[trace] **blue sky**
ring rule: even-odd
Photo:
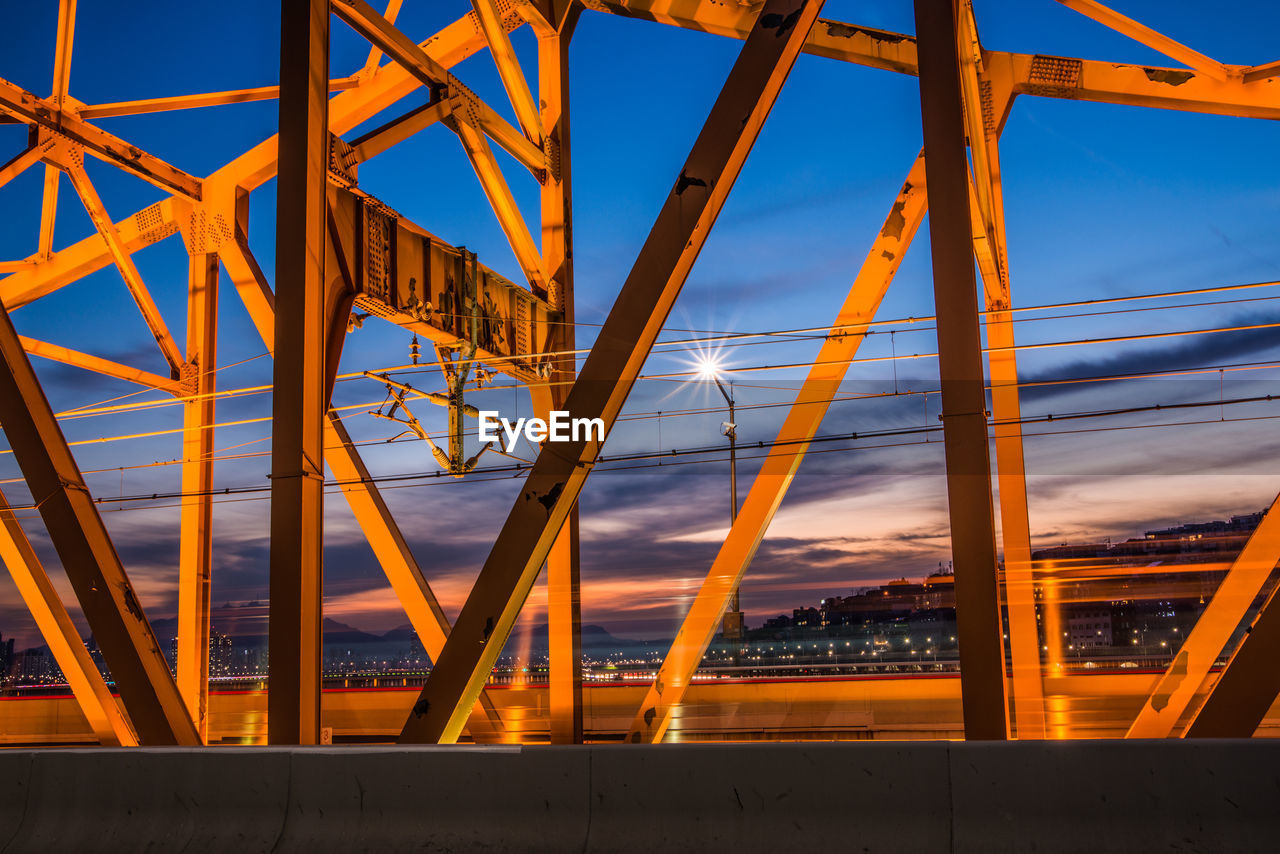
[[[1024,97],[1017,101],[1001,142],[1014,303],[1028,306],[1280,279],[1280,128],[1273,122]],[[801,57],[671,317],[666,338],[688,337],[677,330],[734,331],[820,327],[832,319],[921,143],[916,79],[813,57]],[[739,48],[729,39],[587,11],[578,27],[571,56],[578,338],[585,345],[602,322]],[[861,449],[811,456],[745,582],[748,622],[886,577],[920,577],[948,556],[941,454],[937,443],[877,450]],[[1258,510],[1280,487],[1270,421],[1029,438],[1032,532],[1037,544],[1133,534],[1155,525]],[[710,563],[727,520],[726,463],[596,476],[583,495],[584,619],[638,637],[668,634]],[[275,84],[279,19],[272,5],[232,0],[211,7],[139,1],[126,18],[111,4],[81,2],[71,79],[72,96],[91,103]],[[436,126],[361,168],[361,186],[435,234],[477,252],[482,262],[517,280],[519,270],[453,134]],[[386,493],[450,613],[457,610],[518,485],[508,478],[460,483],[439,479]],[[114,269],[108,268],[14,313],[20,332],[160,372],[163,363]],[[1019,355],[1024,380],[1275,360],[1278,338],[1271,331],[1029,351]],[[274,132],[275,103],[261,103],[103,120],[100,125],[196,175],[205,175]],[[989,48],[1174,66],[1173,62],[1049,0],[976,3],[979,28]],[[1262,1],[1219,7],[1117,1],[1116,8],[1228,64],[1272,62],[1280,10]],[[1023,322],[1019,341],[1041,342],[1280,321],[1275,288],[1231,294],[1250,303]],[[366,629],[388,628],[405,622],[339,496],[328,501],[327,593],[332,616]],[[116,504],[105,517],[153,619],[174,610],[177,509],[163,501]],[[1157,380],[1027,394],[1027,415],[1254,394],[1275,372],[1258,371],[1180,381]],[[215,601],[233,603],[265,598],[265,500],[220,502],[215,513]],[[50,87],[56,3],[24,7],[0,34],[0,76],[44,95]],[[220,355],[222,389],[269,383],[270,366],[233,289],[224,286]],[[716,444],[720,414],[639,421],[622,424],[605,454]],[[823,433],[935,424],[936,405],[918,395],[834,405]],[[35,251],[41,172],[33,169],[0,190],[0,259],[18,259]],[[136,255],[137,264],[179,341],[185,317],[185,251],[175,237]],[[933,313],[926,223],[877,316],[900,319]],[[54,407],[60,410],[135,392],[123,383],[36,360]],[[171,460],[180,455],[177,436],[76,447],[87,472]],[[372,320],[347,340],[343,372],[407,362],[407,334]],[[712,388],[642,381],[627,411],[635,416],[719,404]],[[117,220],[162,197],[159,189],[93,161],[89,172]],[[175,490],[176,465],[89,474],[91,489],[105,497]],[[175,427],[181,415],[170,406],[139,415],[66,421],[71,440]],[[913,30],[910,2],[833,2],[823,17],[904,32]],[[466,0],[409,0],[398,24],[420,40],[467,11]],[[784,403],[802,372],[736,373],[737,397],[746,404]],[[731,367],[804,361],[818,350],[813,339],[726,350]],[[367,448],[374,473],[430,472],[436,467],[420,443]],[[272,277],[274,182],[254,192],[250,242]],[[859,356],[933,352],[932,332],[923,324],[868,339]],[[487,52],[453,69],[480,96],[514,120]],[[88,236],[93,228],[64,178],[55,248]],[[350,74],[362,66],[368,48],[335,19],[331,76]],[[262,456],[220,463],[217,486],[263,485],[267,462]],[[34,638],[12,585],[0,578],[0,633]],[[771,439],[783,412],[777,406],[743,411],[739,433],[747,443]],[[266,424],[220,430],[218,448],[266,452]],[[898,362],[898,391],[933,389],[933,361]],[[270,399],[260,395],[219,404],[220,421],[262,417]],[[850,380],[878,392],[894,386],[889,362],[855,367]],[[504,158],[509,180],[527,216],[537,211],[537,184]],[[377,384],[352,381],[338,387],[340,405],[377,404]],[[388,439],[394,431],[354,409],[350,429],[361,440]],[[690,354],[653,356],[646,374],[688,369]],[[1,158],[21,150],[25,128],[0,125]],[[38,517],[23,520],[51,568],[57,565]],[[528,412],[527,397],[509,391],[488,393],[504,410]],[[531,75],[534,41],[525,27],[513,37]],[[1260,405],[1223,410],[1223,417],[1275,414]],[[17,477],[12,457],[0,455],[0,480]],[[5,483],[13,504],[28,500],[21,483]],[[739,468],[744,496],[755,463],[746,457]],[[424,407],[420,414],[438,431],[444,419]],[[378,121],[423,100],[415,94]],[[1172,418],[1128,415],[1129,423]]]

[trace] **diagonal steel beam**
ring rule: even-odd
[[[80,118],[87,120],[102,118],[201,108],[276,99],[280,96],[278,85],[205,93],[96,104],[80,107],[77,112]],[[330,81],[330,92],[336,92],[356,88],[361,82],[357,77],[336,78]]]
[[[1280,75],[1280,60],[1262,65],[1253,66],[1243,70],[1242,82],[1246,84],[1264,81]]]
[[[844,302],[754,482],[631,725],[627,740],[636,743],[660,743],[719,625],[730,596],[736,590],[803,461],[809,442],[816,434],[861,342],[927,211],[925,159],[920,154],[913,165]]]
[[[1280,495],[1273,503],[1238,555],[1166,671],[1160,678],[1126,734],[1126,738],[1163,738],[1175,733],[1179,721],[1195,697],[1230,638],[1261,591],[1280,557]],[[1214,717],[1212,713],[1200,727],[1206,728]],[[1232,693],[1230,686],[1223,697]],[[1250,670],[1247,664],[1240,672]]]
[[[965,736],[969,739],[1004,739],[1008,738],[1003,634],[998,585],[982,352],[973,257],[973,237],[970,220],[969,177],[958,48],[956,0],[914,0],[920,67],[921,109],[930,198],[930,230],[951,539],[955,574],[956,601]]]
[[[181,381],[156,374],[79,351],[25,336],[21,336],[22,343],[28,354],[58,362],[164,391],[177,396],[183,395],[186,391]]]
[[[1225,65],[1109,8],[1095,0],[1057,0],[1060,4],[1072,9],[1166,56],[1223,82],[1227,81],[1231,75],[1230,71]]]
[[[0,424],[21,469],[84,614],[107,663],[141,743],[149,745],[172,744],[194,746],[200,741],[171,675],[167,661],[142,608],[6,310],[0,307]]]
[[[83,165],[83,157],[77,152],[65,146],[57,158],[60,166],[65,170],[91,219],[112,255],[126,286],[137,305],[147,325],[169,364],[174,375],[179,375],[186,363],[160,312],[102,202]]]
[[[667,316],[822,6],[821,0],[768,0],[730,73],[564,405],[574,417],[600,418],[611,429]],[[544,445],[505,523],[400,738],[401,742],[455,742],[534,582],[579,495],[601,443],[594,439]]]
[[[1185,735],[1189,738],[1245,738],[1253,735],[1280,693],[1280,669],[1275,666],[1280,650],[1280,586],[1273,589],[1201,707],[1188,725]],[[1280,537],[1273,531],[1268,543],[1269,557],[1260,556],[1264,565],[1268,560],[1274,565],[1280,558]]]
[[[4,186],[27,169],[40,162],[46,153],[41,146],[31,146],[11,159],[0,167],[0,187]]]
[[[462,96],[466,101],[463,120],[483,131],[506,149],[518,160],[537,175],[545,169],[545,155],[540,147],[528,139],[462,84],[440,63],[430,57],[425,51],[392,25],[363,0],[332,0],[333,12],[357,32],[383,51],[429,89],[444,88],[443,97]]]
[[[0,492],[0,561],[7,567],[16,587],[71,689],[81,710],[100,743],[105,746],[134,746],[138,743],[136,734],[116,703],[63,603],[3,494]]]
[[[0,79],[0,113],[8,113],[22,121],[62,135],[83,146],[92,155],[132,173],[164,190],[200,201],[202,184],[200,180],[121,139],[65,112],[56,104],[47,99],[42,99],[6,80]]]
[[[540,115],[508,34],[502,24],[501,15],[494,0],[471,0],[473,8],[479,20],[498,72],[525,136],[536,145],[542,146],[544,133]]]
[[[355,163],[362,163],[404,141],[427,127],[441,121],[450,114],[454,106],[452,101],[433,100],[429,103],[415,108],[362,135],[351,141],[352,158]]]
[[[358,76],[371,77],[378,71],[381,58],[383,54],[382,50],[376,46],[371,46],[367,59]],[[403,0],[389,0],[383,16],[390,24],[394,25],[403,4]]]
[[[544,297],[547,292],[547,279],[538,249],[499,166],[483,134],[465,122],[450,119],[450,123],[457,133],[488,200],[534,293]]]

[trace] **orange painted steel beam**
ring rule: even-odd
[[[59,154],[60,164],[65,170],[90,217],[114,259],[123,280],[175,376],[180,374],[185,362],[161,314],[132,259],[132,255],[122,241],[95,188],[84,169],[82,157],[75,151],[65,150]]]
[[[275,295],[248,244],[249,193],[239,190],[235,204],[235,223],[233,240],[226,242],[221,248],[220,259],[268,352],[273,355],[275,350]]]
[[[915,40],[912,36],[819,18],[809,35],[804,48],[805,53],[864,65],[875,68],[913,75],[917,73],[917,64]],[[672,25],[738,39],[745,38],[755,20],[752,6],[735,3],[683,3],[670,0],[582,0],[586,9]]]
[[[149,624],[81,474],[6,311],[0,308],[0,403],[4,433],[23,474],[90,627],[108,665],[141,743],[149,745],[195,745],[200,741],[172,677],[162,649]]]
[[[351,141],[352,157],[355,163],[362,163],[404,141],[424,129],[445,119],[452,111],[455,105],[453,101],[434,101],[425,105],[419,106],[372,130]]]
[[[522,130],[527,138],[536,145],[542,146],[544,133],[540,114],[510,39],[501,21],[501,15],[494,0],[470,0],[479,21],[501,80],[513,107]]]
[[[951,539],[955,571],[956,605],[966,739],[1007,739],[1008,734],[1003,635],[998,586],[981,340],[973,260],[973,236],[970,220],[970,199],[955,1],[951,0],[915,0],[915,12],[920,64],[921,108],[929,186],[930,227]]]
[[[1004,562],[1004,581],[1009,630],[1010,669],[1017,738],[1038,739],[1047,736],[1042,664],[1033,567],[1031,556],[1025,461],[1023,451],[1016,356],[1013,349],[989,355],[992,412],[994,420],[995,448]],[[987,337],[992,345],[1014,347],[1013,314],[995,308],[988,302]]]
[[[11,310],[75,281],[113,262],[99,238],[85,238],[57,253],[47,262],[0,280],[0,301]],[[330,131],[342,134],[418,89],[421,83],[400,65],[391,65],[380,70],[376,77],[353,90],[340,93],[329,102]],[[214,191],[230,193],[251,191],[274,176],[277,168],[277,137],[273,136],[255,146],[209,176],[206,180]],[[422,43],[421,48],[446,70],[482,49],[486,44],[471,14],[451,24]],[[115,224],[125,245],[134,251],[176,232],[176,204],[174,198],[167,198]],[[525,22],[513,12],[504,18],[504,25],[512,30]]]
[[[42,99],[6,80],[0,79],[0,112],[9,114],[24,122],[64,136],[83,147],[96,157],[130,172],[167,191],[182,195],[197,201],[201,199],[201,181],[121,139],[71,115],[49,100]]]
[[[208,738],[209,642],[210,638],[214,453],[216,390],[218,292],[218,254],[197,251],[189,253],[188,304],[186,355],[190,399],[183,404],[183,416],[181,489],[185,496],[181,505],[178,583],[176,682],[203,742]]]
[[[463,96],[466,107],[458,112],[462,120],[483,131],[511,153],[515,158],[537,175],[545,168],[545,157],[542,150],[461,84],[445,67],[388,22],[363,0],[332,0],[333,12],[359,34],[381,49],[429,89],[444,87],[443,97]]]
[[[1224,82],[1198,71],[1083,59],[989,51],[983,51],[988,72],[994,79],[1004,75],[1020,94],[1259,118],[1280,119],[1280,85],[1255,86],[1235,78]],[[911,35],[885,31],[837,21],[819,20],[804,50],[808,53],[898,73],[918,74],[916,39]],[[752,19],[749,7],[726,4],[674,4],[669,0],[583,0],[588,9],[659,22],[734,38],[744,38]],[[1253,79],[1267,80],[1271,74]]]
[[[353,513],[421,643],[433,662],[438,658],[450,631],[449,622],[374,481],[337,414],[331,410],[325,423],[326,460]],[[476,743],[502,741],[502,722],[490,698],[482,692],[466,726]]]
[[[574,417],[599,417],[611,429],[669,312],[821,8],[822,0],[768,0],[730,73],[564,405]],[[401,742],[454,742],[580,492],[601,444],[598,440],[544,445],[483,567],[436,665],[401,733]]]
[[[569,47],[579,12],[576,7],[554,27],[538,31],[538,67],[540,126],[545,129],[549,171],[540,192],[542,265],[547,277],[547,299],[552,308],[562,313],[552,349],[571,353],[575,348],[570,127]],[[581,589],[579,543],[579,508],[575,505],[547,557],[547,620],[548,624],[550,741],[558,745],[583,742],[583,701],[581,635]],[[546,390],[540,411],[563,408],[576,373],[576,363],[572,356],[554,362],[551,387]]]
[[[379,69],[379,63],[383,53],[381,49],[376,46],[371,46],[366,62],[357,76],[367,78],[372,77]],[[389,0],[383,16],[390,24],[394,25],[403,4],[403,0]]]
[[[1280,651],[1280,597],[1274,587],[1240,644],[1234,652],[1202,705],[1188,725],[1185,735],[1189,738],[1243,738],[1253,736],[1280,693],[1280,670],[1275,665]],[[1280,536],[1271,543],[1273,556],[1280,555]]]
[[[24,270],[0,280],[0,300],[11,311],[76,281],[113,263],[113,255],[99,234],[95,233]],[[122,246],[129,252],[134,252],[177,232],[176,224],[178,203],[170,197],[114,224]]]
[[[51,100],[60,107],[64,103],[68,95],[76,18],[76,0],[60,0],[55,47],[55,59]]]
[[[19,337],[28,354],[81,368],[108,376],[147,386],[179,396],[185,393],[185,389],[181,381],[162,376],[68,348],[24,336]]]
[[[1015,337],[1007,273],[1002,277],[999,270],[1007,270],[1003,235],[984,236],[985,223],[974,192],[970,197],[976,255],[986,294],[988,359],[1002,537],[1005,570],[1003,576],[1009,631],[1010,672],[1018,739],[1043,738],[1047,735],[1039,625],[1035,597],[1035,580],[1031,555]],[[1003,208],[999,183],[993,187],[996,206]],[[1043,607],[1050,608],[1047,598]]]
[[[118,706],[44,568],[2,493],[0,493],[0,560],[5,564],[22,598],[96,737],[103,746],[135,746],[139,742],[129,722]]]
[[[55,110],[60,111],[67,98],[68,93],[76,14],[76,0],[60,0],[57,30],[53,79],[53,91],[50,100]],[[46,164],[43,189],[40,230],[38,240],[37,257],[43,260],[52,256],[59,183],[58,171],[50,164]]]
[[[323,423],[328,406],[325,397],[327,190],[329,147],[328,98],[329,0],[286,0],[282,3],[280,127],[276,233],[276,270],[272,420],[270,543],[270,642],[269,742],[273,744],[318,744],[320,739],[320,685],[322,658]]]
[[[1224,648],[1263,588],[1280,558],[1280,496],[1278,496],[1235,560],[1164,674],[1160,678],[1126,735],[1130,738],[1161,738],[1176,734],[1178,722],[1194,700],[1214,664],[1223,653]],[[1249,671],[1247,664],[1240,672]]]
[[[46,152],[38,145],[30,147],[17,155],[0,167],[0,187],[4,186],[27,169],[41,161]]]
[[[88,105],[76,110],[79,117],[86,120],[101,118],[136,115],[277,99],[279,95],[279,86],[267,86],[189,95],[164,97]],[[332,79],[328,90],[335,92],[356,88],[362,82],[356,77]]]
[[[1043,682],[1031,552],[1014,328],[1011,308],[1011,292],[998,140],[1014,98],[1007,80],[992,80],[986,72],[971,0],[964,0],[958,9],[957,24],[965,123],[971,153],[970,208],[975,255],[984,287],[988,346],[992,348],[988,358],[1004,563],[1003,581],[1008,627],[1012,695],[1018,739],[1044,739],[1046,732]]]
[[[1229,79],[1231,72],[1225,65],[1109,8],[1095,0],[1057,0],[1060,4],[1072,9],[1166,56],[1223,82]]]
[[[1242,77],[1242,82],[1247,84],[1264,81],[1280,76],[1280,59],[1274,62],[1250,67],[1243,70]]]
[[[524,274],[534,292],[540,296],[547,293],[547,279],[538,249],[499,166],[482,133],[463,121],[451,121],[492,208]]]
[[[923,219],[928,205],[924,157],[917,156],[835,319],[832,332],[825,339],[731,527],[631,725],[627,741],[658,744],[670,725],[673,711],[683,702],[697,669],[720,624],[725,608],[741,581],[804,459],[810,440],[816,435],[834,396],[866,334],[866,327],[873,319]]]
[[[1138,64],[989,51],[984,58],[988,71],[993,77],[1008,76],[1017,94],[1143,107],[1264,119],[1280,119],[1280,81],[1247,84],[1236,78],[1223,82],[1201,72],[1186,69],[1155,67]]]
[[[41,260],[47,260],[52,256],[59,185],[60,170],[54,166],[46,163],[43,185],[40,227],[36,257]]]

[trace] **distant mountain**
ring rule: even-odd
[[[616,647],[621,644],[633,644],[637,641],[615,637],[600,625],[584,625],[581,629],[583,647]],[[543,623],[528,629],[518,629],[512,632],[512,638],[519,638],[527,634],[531,635],[531,643],[536,647],[543,649],[547,648],[548,628],[547,624]],[[406,624],[392,629],[381,636],[383,641],[408,642],[413,638],[414,632],[411,626]],[[326,634],[326,640],[330,637]]]

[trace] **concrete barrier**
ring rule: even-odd
[[[3,851],[19,830],[26,807],[32,757],[29,752],[8,751],[0,750],[0,851]]]
[[[954,852],[1067,852],[1151,851],[1274,852],[1280,850],[1280,743],[1271,740],[1205,741],[1116,741],[983,744],[957,742],[950,747]]]
[[[86,750],[0,751],[0,852],[215,852],[586,851],[590,852],[729,851],[739,854],[822,848],[860,852],[893,851],[988,852],[1276,851],[1280,837],[1280,741],[959,743],[953,742],[534,747],[106,749]]]
[[[182,749],[73,749],[30,752],[28,792],[19,830],[4,848],[3,852],[170,852],[271,852],[283,826],[288,793],[290,751],[273,750],[219,749],[198,752]]]
[[[586,850],[593,852],[661,851],[732,851],[741,854],[827,848],[863,852],[945,851],[949,840],[947,747],[945,743],[888,743],[818,743],[735,745],[618,745],[592,749],[590,839]]]
[[[308,854],[318,851],[367,852],[379,854],[430,851],[450,852],[479,851],[582,852],[587,832],[590,751],[582,748],[458,747],[383,748],[347,748],[294,751],[287,823],[276,851]]]

